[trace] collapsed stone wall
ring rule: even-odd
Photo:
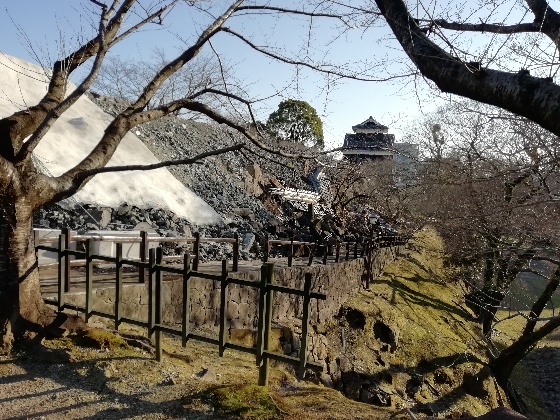
[[[361,258],[333,264],[305,267],[275,268],[275,283],[281,285],[294,288],[303,289],[305,273],[309,272],[313,273],[312,290],[325,293],[328,298],[324,301],[311,300],[310,309],[310,324],[315,325],[323,323],[338,313],[341,307],[348,298],[360,289],[365,268],[365,258]],[[196,327],[215,326],[219,324],[220,288],[218,282],[197,278],[190,278],[190,323]],[[257,325],[258,289],[245,286],[229,285],[227,297],[228,302],[226,315],[228,327],[236,329],[255,329]],[[123,287],[123,304],[122,313],[124,317],[144,320],[148,320],[148,284],[130,284]],[[167,324],[176,324],[182,321],[182,279],[164,281],[162,291],[162,300],[163,322]],[[303,298],[282,293],[276,293],[274,298],[273,321],[280,324],[285,324],[301,318]],[[93,310],[114,314],[114,287],[93,289]],[[373,261],[373,275],[377,276],[381,274],[385,266],[396,258],[402,247],[398,246],[376,250]],[[258,281],[261,273],[256,266],[254,271],[231,273],[231,277]],[[85,306],[85,292],[66,294],[66,302],[81,306]]]

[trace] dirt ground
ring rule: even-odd
[[[44,343],[49,347],[66,348],[71,356],[71,361],[64,361],[56,354],[19,351],[11,357],[0,358],[0,419],[221,419],[240,418],[240,411],[220,407],[213,392],[233,384],[237,387],[256,385],[258,376],[254,356],[227,350],[225,357],[219,358],[215,347],[199,343],[188,344],[184,349],[175,338],[166,337],[164,341],[165,351],[163,361],[159,364],[149,352],[126,346],[107,344],[104,349],[79,346],[67,338]],[[298,381],[286,367],[277,366],[272,369],[268,398],[272,404],[272,412],[246,415],[242,418],[265,419],[344,419],[348,418],[363,419],[388,418],[393,412],[348,400],[336,391],[305,381]]]

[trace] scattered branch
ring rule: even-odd
[[[132,165],[110,166],[77,172],[74,176],[74,182],[80,183],[84,180],[97,174],[130,171],[141,171],[152,170],[170,166],[185,165],[197,163],[205,158],[243,149],[246,145],[242,144],[235,144],[237,145],[230,146],[201,153],[193,157],[183,159],[162,161],[157,163],[142,165],[144,164]]]
[[[415,73],[400,74],[384,78],[373,78],[361,76],[357,73],[352,74],[346,73],[336,70],[334,66],[329,65],[311,64],[309,62],[291,59],[272,52],[262,47],[258,46],[242,35],[235,31],[224,26],[220,31],[228,33],[236,37],[253,49],[269,57],[281,62],[288,64],[307,68],[326,74],[359,81],[376,82],[382,82],[409,77]]]

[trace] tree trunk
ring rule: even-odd
[[[30,338],[38,333],[52,318],[53,311],[49,310],[43,302],[40,291],[38,267],[35,253],[32,223],[32,207],[26,198],[17,198],[9,203],[3,202],[0,211],[0,351],[4,353],[9,352],[13,341],[20,338]]]
[[[534,347],[540,340],[555,330],[560,327],[560,317],[554,317],[547,322],[537,330],[528,334],[524,334],[516,341],[500,353],[498,357],[489,362],[489,366],[497,382],[505,391],[513,404],[517,404],[515,393],[510,383],[510,377],[515,367]],[[516,406],[516,409],[521,408]]]
[[[504,389],[506,389],[514,368],[529,352],[535,344],[524,340],[519,340],[513,345],[502,351],[498,357],[492,361],[491,361],[489,365],[499,385]]]

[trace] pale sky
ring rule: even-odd
[[[324,122],[325,142],[328,148],[341,146],[345,133],[351,132],[351,126],[366,120],[370,116],[390,127],[390,133],[395,133],[399,142],[404,127],[422,110],[433,111],[438,103],[424,95],[425,87],[420,78],[416,80],[423,88],[416,90],[413,78],[387,82],[330,81],[326,84],[324,76],[305,69],[296,70],[292,66],[277,63],[253,51],[239,40],[225,34],[219,34],[212,43],[224,62],[234,67],[234,73],[253,98],[267,98],[256,105],[257,117],[264,121],[282,99],[291,98],[305,100],[315,107]],[[60,55],[61,50],[67,52],[77,45],[78,40],[92,35],[92,24],[85,16],[93,16],[84,12],[84,5],[95,11],[87,0],[3,0],[0,21],[4,36],[0,37],[0,51],[34,62],[40,60],[49,64]],[[407,60],[397,43],[392,40],[385,24],[380,29],[358,30],[337,39],[333,20],[317,18],[314,22],[314,34],[307,46],[305,41],[298,51],[302,60],[306,54],[341,64],[351,61],[373,60],[386,57],[394,62]],[[169,59],[174,57],[182,46],[208,21],[208,15],[183,5],[168,16],[163,26],[153,26],[131,38],[113,51],[120,56],[148,59],[156,47],[164,48]],[[227,25],[254,38],[259,44],[300,45],[308,36],[307,20],[265,17],[257,19],[235,18]],[[375,77],[386,78],[385,69],[380,69]],[[223,11],[228,1],[215,1]],[[327,46],[320,44],[325,40],[330,42]]]

